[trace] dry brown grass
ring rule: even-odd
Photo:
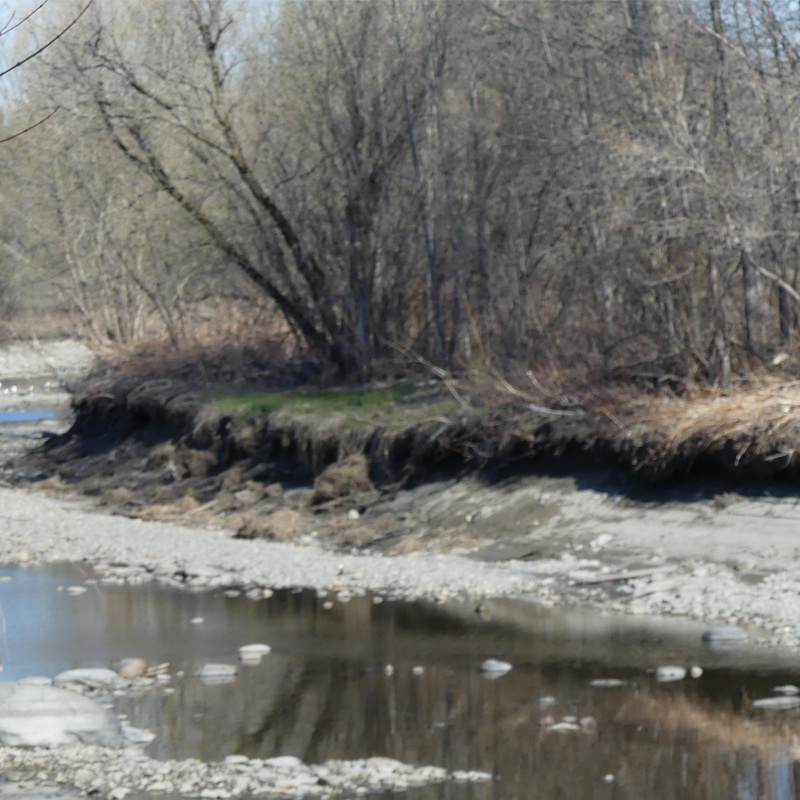
[[[240,302],[228,301],[209,313],[195,313],[182,321],[178,346],[166,335],[141,340],[129,345],[109,345],[97,349],[106,367],[115,371],[143,377],[176,377],[210,385],[222,381],[230,383],[244,382],[272,368],[285,365],[298,355],[299,347],[296,338],[269,301]]]
[[[724,392],[712,387],[698,390],[686,397],[650,397],[633,400],[624,413],[627,423],[635,434],[651,441],[655,452],[662,457],[668,456],[688,445],[702,450],[725,444],[734,444],[740,458],[751,448],[778,450],[787,457],[793,454],[800,430],[800,381],[788,381],[775,377],[763,377],[733,391]]]

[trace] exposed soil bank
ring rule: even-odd
[[[489,597],[526,597],[547,606],[568,602],[633,613],[688,616],[706,623],[744,622],[761,641],[800,647],[800,570],[795,566],[800,508],[792,491],[754,494],[698,490],[698,483],[645,495],[642,478],[628,479],[619,467],[635,468],[633,437],[590,438],[589,414],[523,416],[461,408],[450,417],[409,411],[414,424],[392,425],[372,411],[321,415],[277,410],[248,416],[216,410],[203,398],[164,381],[84,393],[77,401],[77,420],[71,431],[15,462],[6,474],[20,483],[60,492],[72,486],[94,497],[117,517],[98,514],[68,523],[58,502],[37,498],[36,527],[50,514],[59,530],[72,530],[66,540],[11,527],[0,555],[7,561],[65,559],[131,565],[145,573],[192,586],[237,586],[247,589],[303,585],[323,591],[374,591],[402,597],[473,598],[482,613],[490,613]],[[794,459],[770,460],[750,446],[744,456],[784,477],[794,475]],[[154,528],[152,536],[122,516],[175,521],[179,528]],[[539,468],[555,464],[571,467],[560,476]],[[737,474],[748,474],[741,458]]]

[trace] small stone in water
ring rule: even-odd
[[[414,676],[422,676],[425,672],[425,666],[417,665],[413,667],[411,671]]]
[[[610,773],[609,773],[605,775],[604,775],[602,779],[603,782],[609,784],[614,782],[615,778],[614,774]]]
[[[131,680],[144,676],[147,670],[147,664],[144,659],[137,657],[121,659],[116,665],[117,672],[124,678]]]
[[[261,643],[254,643],[239,647],[239,655],[243,658],[256,655],[261,656],[271,653],[271,648],[269,645]]]
[[[794,685],[788,684],[790,685],[783,685],[774,687],[774,691],[779,694],[788,696],[792,696],[800,694],[800,688]]]
[[[589,686],[593,688],[618,688],[626,685],[625,681],[618,679],[608,678],[606,679],[595,679],[589,682]]]
[[[225,597],[230,598],[236,598],[241,596],[241,591],[234,589],[225,589],[222,593]]]
[[[544,696],[540,698],[538,702],[539,706],[543,708],[551,706],[557,704],[557,698],[553,696]]]
[[[206,679],[233,678],[237,673],[237,668],[235,665],[215,663],[207,663],[197,670],[195,674],[198,678]]]
[[[488,676],[499,677],[507,673],[512,669],[512,665],[507,662],[491,658],[484,660],[480,666],[481,672]]]
[[[787,710],[800,707],[800,697],[794,696],[782,696],[759,699],[752,702],[753,707],[772,710]]]
[[[86,592],[87,588],[84,586],[74,585],[72,586],[68,586],[65,590],[67,594],[72,595],[80,595]]]
[[[360,512],[356,509],[350,509],[347,516],[350,521],[357,521],[360,517]]]
[[[204,622],[204,618],[199,616],[191,619],[190,622],[191,624],[196,625],[202,624]]]
[[[708,629],[702,634],[702,640],[706,642],[740,642],[748,640],[748,634],[744,629],[736,625],[724,625],[722,626],[715,626]]]
[[[692,678],[696,679],[700,678],[703,674],[703,669],[699,666],[695,665],[690,668],[689,673]]]
[[[387,664],[384,668],[384,673],[387,677],[391,677],[394,673],[394,666],[391,664]]]
[[[661,683],[672,682],[682,680],[686,677],[687,671],[684,667],[672,665],[663,666],[657,667],[655,671],[655,677],[656,681]]]

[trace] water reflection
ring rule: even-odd
[[[694,631],[689,639],[655,637],[587,617],[583,628],[554,614],[513,630],[480,622],[470,610],[448,610],[416,604],[373,604],[365,597],[326,610],[313,594],[283,592],[264,602],[189,593],[146,585],[133,589],[94,583],[85,595],[70,596],[57,589],[88,577],[72,566],[52,570],[8,570],[14,580],[0,584],[0,596],[8,623],[7,679],[36,673],[51,674],[68,667],[104,665],[133,654],[190,674],[204,661],[233,661],[239,645],[267,641],[274,649],[258,666],[242,667],[236,682],[208,687],[192,677],[176,680],[171,694],[158,687],[117,702],[134,724],[158,731],[150,752],[157,757],[220,759],[233,752],[262,757],[289,754],[311,761],[384,755],[407,761],[490,771],[497,779],[489,784],[436,786],[410,792],[410,797],[515,800],[522,798],[714,798],[796,798],[800,789],[800,713],[755,711],[749,700],[770,695],[775,685],[800,682],[787,661],[772,667],[763,653],[715,654],[704,652]],[[699,679],[660,685],[644,669],[661,663],[700,663],[706,670]],[[482,677],[477,667],[488,656],[513,662],[513,671],[492,682]],[[548,729],[562,718],[594,718],[597,726],[567,733]],[[588,682],[598,677],[624,679],[622,688],[592,688]]]

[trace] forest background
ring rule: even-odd
[[[397,374],[414,358],[455,374],[479,366],[507,376],[570,374],[585,382],[604,380],[728,385],[752,371],[800,367],[800,5],[792,0],[349,0],[280,0],[269,4],[230,0],[96,0],[71,31],[6,82],[1,132],[8,136],[60,108],[44,125],[3,145],[0,244],[3,320],[8,333],[54,327],[115,347],[144,347],[158,339],[187,354],[210,337],[237,338],[278,358],[309,357],[334,376],[361,380]],[[83,5],[51,1],[2,53],[7,61],[31,50],[74,18]]]

